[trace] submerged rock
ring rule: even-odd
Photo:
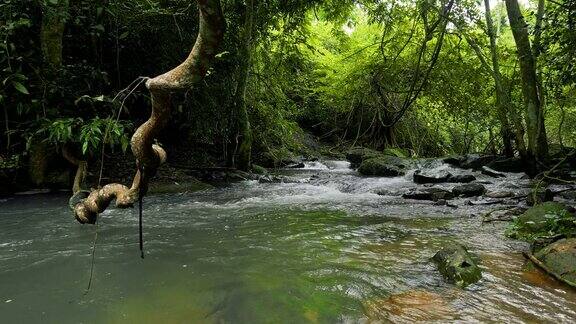
[[[423,200],[437,201],[440,200],[449,200],[454,198],[452,192],[439,188],[435,188],[433,187],[431,188],[416,189],[402,195],[402,197],[406,199]]]
[[[464,246],[455,243],[453,246],[446,247],[436,253],[432,259],[437,266],[439,271],[447,281],[453,283],[462,288],[479,281],[482,277],[481,269],[477,266],[477,257],[470,254]]]
[[[483,195],[486,191],[486,189],[484,185],[477,183],[470,183],[468,184],[460,185],[453,188],[452,193],[457,197],[461,196],[464,197],[474,197]]]
[[[364,308],[370,323],[374,321],[378,323],[382,321],[387,322],[407,322],[405,320],[426,322],[435,321],[446,321],[455,319],[455,311],[448,301],[443,296],[433,292],[422,290],[412,290],[396,294],[386,298],[369,300],[364,303]]]
[[[569,239],[562,239],[545,247],[535,254],[535,257],[543,263],[549,270],[565,280],[576,284],[576,238],[571,238]]]
[[[358,170],[359,173],[364,175],[371,176],[376,176],[391,177],[404,175],[404,170],[409,164],[406,160],[401,158],[389,156],[382,156],[378,157],[374,157],[363,161],[360,166]]]

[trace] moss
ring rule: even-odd
[[[362,162],[358,170],[361,174],[369,176],[378,176],[391,177],[404,175],[403,169],[407,168],[407,164],[401,159],[396,157],[386,156],[380,156],[376,157],[370,158]]]
[[[253,173],[257,174],[264,175],[268,173],[267,169],[261,166],[254,164],[251,167]]]
[[[437,265],[440,272],[446,280],[463,288],[478,281],[482,278],[482,273],[477,264],[478,258],[469,253],[465,247],[460,245],[456,245],[452,246],[446,247],[436,253],[432,259]]]

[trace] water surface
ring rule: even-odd
[[[248,181],[221,188],[195,193],[151,196],[145,199],[145,260],[139,259],[136,211],[110,209],[103,214],[99,222],[93,282],[90,293],[83,295],[88,283],[95,227],[78,225],[68,209],[66,195],[33,195],[0,200],[0,312],[4,323],[325,323],[411,322],[415,321],[550,322],[573,322],[576,318],[576,294],[539,273],[522,271],[524,261],[520,253],[526,244],[504,238],[504,222],[481,226],[480,214],[492,207],[467,206],[460,201],[457,209],[401,199],[399,195],[413,185],[409,176],[388,179],[359,177],[345,162],[328,161],[306,165],[307,169],[288,172],[294,183],[262,183]],[[481,256],[484,279],[465,290],[459,290],[444,282],[428,259],[439,249],[450,242],[461,242]],[[478,176],[493,190],[518,186],[520,179],[496,182]],[[431,165],[434,171],[448,170],[446,165]],[[387,195],[376,195],[386,189]]]

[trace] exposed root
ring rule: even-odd
[[[131,188],[121,184],[109,184],[100,189],[92,191],[85,199],[81,199],[81,192],[70,199],[82,200],[74,205],[75,218],[81,223],[94,224],[98,216],[115,200],[117,208],[128,208],[133,206],[136,201],[147,193],[149,180],[156,174],[158,167],[166,161],[167,156],[165,151],[159,146],[154,144],[154,139],[166,125],[169,119],[170,109],[170,96],[172,92],[187,90],[200,81],[206,74],[223,38],[225,27],[225,23],[219,0],[197,0],[200,16],[200,30],[192,51],[186,60],[176,68],[164,74],[147,80],[146,85],[151,95],[152,101],[152,110],[150,118],[136,130],[131,140],[131,149],[136,158],[137,170]]]

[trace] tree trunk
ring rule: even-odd
[[[41,33],[40,37],[41,41],[41,49],[43,54],[44,62],[47,68],[53,71],[59,69],[62,65],[63,36],[68,8],[69,4],[69,0],[56,0],[56,2],[50,1],[43,1],[42,8],[42,18]]]
[[[147,80],[146,85],[152,97],[152,110],[150,118],[136,130],[131,141],[131,147],[136,160],[137,171],[130,188],[121,184],[108,184],[101,189],[92,191],[88,197],[75,204],[74,209],[76,219],[81,223],[95,223],[98,215],[104,211],[112,201],[116,199],[116,206],[122,208],[132,207],[135,202],[143,197],[147,192],[149,181],[155,174],[159,166],[166,161],[166,152],[159,146],[154,144],[154,139],[167,123],[169,118],[171,93],[186,91],[201,81],[206,74],[223,38],[225,30],[225,23],[219,0],[197,0],[199,12],[199,32],[192,51],[184,62],[169,72]]]
[[[58,0],[54,3],[49,1],[42,1],[41,7],[42,9],[42,18],[40,34],[41,50],[43,55],[44,67],[44,73],[48,79],[55,79],[58,70],[62,67],[63,61],[62,57],[63,43],[63,35],[66,22],[66,18],[69,4],[69,0]],[[47,143],[42,141],[34,140],[30,147],[29,153],[28,174],[31,181],[38,186],[45,185],[49,151]]]
[[[531,171],[534,172],[538,169],[538,162],[542,162],[546,160],[548,154],[548,150],[543,111],[541,105],[541,100],[539,95],[538,82],[536,71],[536,64],[531,47],[529,38],[528,27],[521,13],[519,5],[517,0],[506,0],[506,6],[509,20],[517,49],[522,81],[522,90],[526,114],[526,121],[528,137],[528,148],[527,152],[531,163]]]
[[[493,77],[495,82],[497,114],[501,124],[500,136],[501,135],[504,147],[504,154],[510,157],[514,155],[512,144],[512,139],[513,133],[510,126],[507,115],[507,111],[509,106],[509,102],[502,85],[496,41],[496,36],[494,31],[494,27],[492,19],[489,0],[484,0],[485,6],[485,15],[488,34],[490,41],[490,48],[492,60],[493,72]]]
[[[240,45],[239,55],[241,60],[238,70],[238,81],[234,97],[234,109],[236,118],[234,136],[234,151],[231,156],[232,160],[231,166],[246,171],[250,169],[251,165],[252,135],[251,127],[246,102],[246,91],[251,64],[251,58],[254,17],[254,0],[247,0],[247,3],[242,38],[243,42]]]

